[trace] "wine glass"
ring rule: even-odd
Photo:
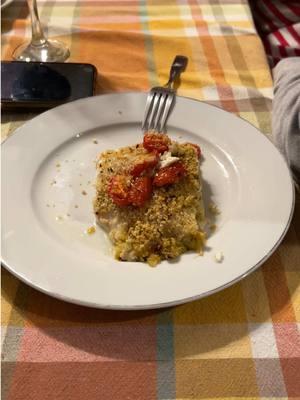
[[[32,34],[31,41],[25,43],[21,45],[15,49],[12,56],[15,60],[20,61],[25,61],[58,62],[62,62],[66,60],[70,55],[69,49],[62,42],[54,40],[47,39],[44,34],[39,18],[36,0],[27,0],[28,5],[31,19],[31,24]]]

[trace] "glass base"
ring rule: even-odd
[[[42,44],[36,45],[31,42],[25,43],[16,48],[12,56],[15,60],[20,61],[24,61],[29,62],[29,61],[52,62],[62,62],[66,60],[70,56],[70,52],[68,48],[61,42],[54,40],[47,40]]]

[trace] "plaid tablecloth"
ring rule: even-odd
[[[53,299],[23,284],[4,270],[2,274],[2,400],[66,400],[185,399],[276,399],[300,399],[300,337],[299,332],[300,310],[300,205],[298,199],[292,224],[281,246],[263,267],[239,283],[219,293],[202,300],[170,309],[144,312],[115,312],[83,308]],[[63,40],[71,48],[71,61],[93,63],[99,70],[97,92],[148,90],[150,86],[167,81],[169,66],[176,53],[189,56],[189,66],[183,77],[179,94],[210,102],[239,115],[269,134],[272,91],[272,82],[262,45],[255,31],[247,2],[241,0],[40,0],[39,7],[42,21],[48,25],[48,35]],[[24,1],[16,0],[2,12],[2,59],[10,59],[12,51],[30,33],[27,8]],[[33,114],[2,114],[2,129],[4,138]]]

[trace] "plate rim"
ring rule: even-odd
[[[72,299],[66,296],[51,292],[36,285],[21,275],[19,275],[13,270],[2,260],[1,263],[9,272],[24,283],[33,288],[49,296],[69,303],[92,308],[100,309],[124,311],[147,310],[173,307],[205,298],[226,289],[242,280],[251,274],[256,270],[274,253],[281,243],[287,232],[290,226],[293,215],[295,202],[295,191],[293,188],[293,202],[288,222],[282,234],[279,239],[271,250],[256,264],[245,273],[230,281],[223,285],[195,296],[188,297],[183,299],[166,302],[157,303],[145,305],[128,306],[118,305],[101,305],[94,303]]]
[[[198,295],[187,297],[182,299],[143,305],[115,305],[94,303],[87,301],[74,299],[71,297],[54,292],[43,288],[31,281],[21,274],[19,274],[8,264],[1,253],[1,265],[14,276],[27,285],[43,293],[59,300],[82,306],[101,309],[127,311],[156,309],[172,307],[201,299],[207,297],[225,289],[237,283],[248,276],[257,269],[274,253],[281,243],[289,228],[293,217],[295,205],[295,187],[291,172],[287,162],[283,155],[267,136],[253,124],[240,116],[230,112],[219,106],[190,97],[177,95],[176,97],[198,103],[203,103],[207,105],[218,109],[225,113],[238,118],[252,126],[273,148],[277,152],[287,169],[292,189],[292,196],[289,216],[285,227],[277,241],[271,249],[253,266],[244,273],[238,276],[225,284],[204,292]],[[147,92],[141,91],[130,91],[118,93],[107,93],[73,101],[48,110],[28,120],[2,141],[3,149],[8,140],[21,132],[24,126],[52,111],[58,108],[63,108],[67,106],[80,103],[93,98],[110,96],[147,94]]]

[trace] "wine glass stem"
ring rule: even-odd
[[[39,18],[37,6],[37,1],[35,0],[27,0],[28,5],[31,19],[32,35],[32,41],[31,39],[32,44],[38,46],[43,44],[47,41],[46,40]]]

